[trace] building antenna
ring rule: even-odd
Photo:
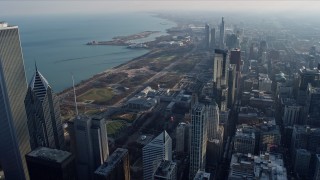
[[[78,110],[77,102],[76,95],[75,86],[73,73],[72,75],[73,88],[74,96],[74,100],[76,111],[76,116],[78,116],[79,115]]]

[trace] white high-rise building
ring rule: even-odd
[[[32,150],[33,150],[41,146],[56,149],[65,149],[64,138],[64,134],[61,121],[59,101],[58,96],[56,96],[48,82],[38,70],[36,66],[36,71],[33,77],[30,82],[25,100],[25,106],[28,119],[28,126],[30,137],[31,146]]]
[[[4,172],[5,179],[29,179],[25,156],[30,150],[30,146],[27,122],[27,117],[24,105],[24,100],[27,90],[27,84],[24,69],[22,51],[20,41],[18,26],[11,26],[4,22],[0,22],[0,128],[1,126],[0,135],[0,164]]]
[[[107,133],[106,126],[104,118],[90,118],[86,116],[78,116],[72,121],[74,122],[69,122],[69,130],[71,142],[71,151],[76,154],[77,172],[79,179],[92,179],[94,171],[105,161],[106,161],[109,155]]]
[[[151,180],[153,179],[153,175],[160,162],[163,160],[167,160],[171,161],[172,159],[172,140],[168,133],[164,131],[155,138],[149,143],[143,147],[142,151],[143,157],[143,179],[146,180]]]
[[[207,136],[207,122],[208,114],[206,106],[202,104],[197,104],[192,107],[191,120],[191,131],[190,158],[190,162],[189,179],[193,179],[198,171],[199,169],[204,171],[205,167],[206,154]]]

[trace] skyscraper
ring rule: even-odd
[[[224,49],[225,47],[225,26],[224,17],[222,17],[222,20],[220,26],[220,36],[219,47],[220,49]]]
[[[74,120],[69,122],[69,127],[70,138],[72,143],[71,145],[71,149],[76,155],[77,171],[79,179],[92,179],[94,171],[107,159],[109,155],[107,134],[105,122],[104,118],[94,117],[90,118],[86,116],[77,116]]]
[[[216,39],[215,38],[216,34],[215,36],[216,31],[215,33],[215,28],[213,28],[211,29],[211,33],[210,37],[211,35],[210,40],[210,49],[213,50],[214,50],[216,45]]]
[[[236,91],[236,65],[232,64],[230,64],[228,71],[229,75],[228,73],[228,92],[227,107],[231,109],[235,101]]]
[[[215,101],[214,101],[207,105],[208,115],[207,133],[208,139],[213,139],[217,138],[218,131],[219,127],[219,108]]]
[[[164,131],[155,138],[149,143],[143,147],[142,151],[143,157],[143,179],[146,180],[151,180],[156,169],[161,161],[162,160],[167,160],[171,161],[172,159],[172,142],[171,138],[168,133]]]
[[[201,104],[197,104],[192,107],[191,122],[191,129],[190,160],[189,179],[193,179],[198,171],[199,169],[204,171],[205,167],[206,154],[207,136],[207,122],[208,114],[205,105]]]
[[[205,44],[205,48],[208,49],[210,48],[210,26],[207,24],[205,24],[205,40],[204,38]]]
[[[10,26],[6,23],[2,22],[0,25],[0,108],[0,128],[1,126],[0,135],[0,163],[4,171],[5,179],[28,179],[28,173],[25,159],[24,157],[30,150],[29,136],[27,122],[27,118],[24,105],[24,100],[27,90],[27,85],[24,68],[22,52],[20,42],[19,31],[17,26]]]
[[[36,66],[36,71],[29,85],[27,94],[25,100],[25,106],[28,119],[28,127],[30,136],[31,148],[34,149],[40,146],[48,147],[56,149],[64,149],[64,134],[61,121],[59,102],[58,98],[52,90],[48,82],[38,70]]]
[[[213,93],[216,101],[220,109],[220,110],[224,110],[226,108],[228,95],[228,86],[227,88],[228,82],[228,76],[229,58],[229,54],[227,50],[215,49],[214,59],[213,76]]]
[[[188,151],[189,137],[189,124],[187,124],[182,122],[177,126],[176,131],[176,146],[175,151],[181,153],[187,152]]]

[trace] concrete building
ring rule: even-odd
[[[8,23],[2,22],[0,24],[0,104],[0,125],[1,129],[0,142],[0,163],[6,179],[28,179],[28,172],[26,162],[24,157],[30,150],[29,131],[28,133],[27,117],[24,105],[24,100],[27,90],[27,86],[23,62],[23,58],[19,33],[18,26],[9,26]]]
[[[291,143],[291,156],[294,157],[295,157],[295,150],[298,149],[305,149],[309,151],[314,154],[318,151],[318,147],[320,147],[320,128],[310,128],[309,126],[295,125],[294,124],[293,129]]]
[[[213,50],[215,49],[216,45],[216,37],[215,39],[216,33],[215,28],[211,28],[211,32],[210,37],[211,37],[210,44],[210,49]]]
[[[274,123],[276,122],[268,122],[264,121],[262,124],[255,126],[257,128],[259,137],[259,147],[260,151],[271,151],[269,150],[273,147],[279,147],[281,144],[281,135],[279,126]]]
[[[255,179],[272,180],[276,179],[287,180],[287,173],[283,160],[282,155],[278,154],[263,153],[258,156],[254,156],[250,154],[233,153],[231,161],[229,174],[228,179],[229,180]]]
[[[36,71],[33,77],[30,82],[27,94],[25,98],[25,106],[28,119],[28,127],[30,136],[31,148],[34,149],[40,146],[49,147],[55,149],[65,149],[64,136],[61,119],[60,112],[59,99],[53,91],[48,82],[38,70],[36,66]]]
[[[229,75],[228,73],[228,91],[227,106],[230,110],[231,109],[235,101],[236,91],[236,65],[232,64],[230,64],[228,71]]]
[[[189,146],[189,128],[190,128],[189,124],[187,124],[182,122],[177,126],[176,131],[176,146],[175,150],[176,152],[181,153],[188,152]]]
[[[162,160],[158,166],[154,174],[153,179],[156,180],[177,180],[177,164],[174,162],[166,160]]]
[[[68,126],[71,142],[71,150],[76,156],[76,164],[78,176],[79,179],[92,179],[94,171],[102,164],[106,161],[109,155],[108,142],[106,126],[104,118],[96,117],[91,118],[83,115],[79,115],[72,121],[68,121]]]
[[[207,145],[206,149],[207,147],[206,153],[207,151],[206,162],[206,169],[211,168],[213,168],[217,166],[221,161],[221,160],[223,153],[223,145],[222,140],[216,139],[208,139]]]
[[[297,149],[295,154],[294,163],[294,172],[300,175],[304,176],[308,174],[309,172],[309,168],[311,156],[311,153],[305,149]]]
[[[254,129],[251,127],[246,125],[242,125],[237,127],[236,133],[234,137],[234,152],[238,153],[242,153],[247,154],[247,153],[254,154],[256,145],[256,140],[255,129]]]
[[[158,164],[163,160],[167,160],[171,161],[172,159],[172,142],[171,138],[168,133],[165,131],[158,135],[158,136],[145,146],[144,146],[142,150],[143,162],[143,179],[148,180],[152,179]]]
[[[207,110],[207,116],[208,114],[207,121],[207,138],[209,139],[213,139],[217,138],[218,134],[220,120],[219,122],[219,108],[216,102],[215,101],[210,99],[211,98],[207,98],[201,101],[200,102],[205,105],[205,106]]]
[[[127,149],[119,148],[117,148],[102,165],[95,170],[94,175],[94,179],[97,180],[120,180],[118,179],[125,180],[130,180],[130,171],[129,154]]]
[[[316,167],[313,180],[319,180],[320,178],[320,154],[316,154]]]
[[[320,87],[315,87],[310,84],[308,85],[307,96],[307,112],[309,117],[308,122],[308,124],[318,126],[320,125],[320,118],[319,120],[320,114]]]
[[[259,91],[272,92],[272,88],[271,90],[272,84],[272,80],[267,76],[269,75],[259,74]]]
[[[207,172],[201,171],[199,170],[196,174],[193,180],[210,180],[210,173],[205,173]]]
[[[228,76],[228,69],[230,62],[229,54],[227,50],[217,49],[215,49],[214,60],[214,78],[213,80],[217,88],[221,88],[222,85],[227,85],[226,80],[227,82]]]
[[[69,152],[45,147],[39,147],[34,150],[30,152],[26,155],[26,160],[29,172],[30,178],[35,180],[38,179],[48,179],[49,176],[51,180],[76,180],[75,165],[75,159],[73,155]]]
[[[318,86],[320,81],[320,70],[316,69],[308,69],[304,67],[299,71],[299,76],[300,78],[298,96],[297,100],[299,104],[304,105],[306,105],[307,95],[308,85],[309,83],[314,87]]]
[[[198,170],[204,170],[205,168],[206,153],[207,139],[207,121],[208,115],[207,108],[202,104],[196,104],[192,107],[191,118],[191,134],[190,155],[190,164],[189,175],[189,179],[193,179],[195,176]]]
[[[301,119],[302,107],[297,104],[295,100],[287,98],[283,99],[281,99],[282,111],[283,111],[282,116],[282,120],[284,125],[287,126],[294,126],[292,125],[297,124],[301,123]]]

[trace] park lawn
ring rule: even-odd
[[[109,122],[106,124],[107,128],[107,134],[109,135],[113,135],[115,134],[123,128],[126,124],[125,122],[121,121],[113,121]]]
[[[96,102],[105,102],[111,99],[114,95],[112,89],[108,88],[93,88],[82,94],[78,97],[78,99],[80,102],[89,101],[87,100],[92,100]]]

